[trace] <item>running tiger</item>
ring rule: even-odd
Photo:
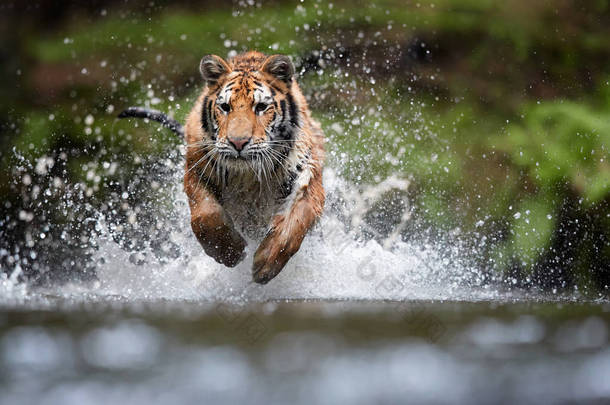
[[[155,120],[186,138],[187,146],[184,188],[190,205],[192,230],[206,253],[218,262],[232,268],[245,258],[246,238],[262,240],[255,252],[252,271],[254,282],[265,284],[277,275],[289,260],[299,249],[306,234],[322,214],[325,197],[322,181],[322,166],[324,155],[324,137],[319,125],[311,116],[306,101],[293,77],[295,72],[293,64],[286,55],[267,56],[255,51],[239,55],[227,61],[216,55],[205,56],[201,61],[200,70],[206,85],[190,113],[184,127],[157,111],[133,107],[122,112],[119,117],[137,117]]]

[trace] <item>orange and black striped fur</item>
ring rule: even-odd
[[[217,261],[233,268],[244,258],[246,243],[244,237],[261,241],[254,254],[253,277],[257,283],[266,283],[278,274],[289,260],[299,249],[304,237],[322,213],[325,197],[322,182],[322,170],[324,137],[318,123],[313,120],[304,97],[294,79],[294,67],[289,58],[282,55],[267,56],[258,52],[247,52],[226,61],[217,56],[207,56],[202,59],[200,67],[206,86],[188,117],[184,129],[187,145],[184,185],[191,211],[191,227],[206,253]],[[174,122],[156,118],[148,111],[148,118],[155,119],[171,128]],[[141,112],[129,109],[122,116],[146,116]]]

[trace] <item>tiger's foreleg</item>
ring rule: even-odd
[[[253,278],[256,283],[265,284],[275,277],[282,269],[288,261],[299,249],[304,238],[308,231],[315,223],[322,213],[325,199],[322,183],[321,167],[316,166],[308,170],[309,181],[295,181],[296,188],[287,199],[288,206],[284,209],[283,213],[275,215],[272,220],[269,231],[255,252],[253,266]]]
[[[191,214],[191,228],[206,253],[218,262],[229,267],[235,267],[245,256],[246,243],[242,236],[234,229],[232,222],[214,195],[201,184],[195,173],[186,173],[185,178],[185,191],[188,197]]]

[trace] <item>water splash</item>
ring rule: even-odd
[[[411,218],[411,210],[406,201],[409,180],[392,176],[376,185],[358,187],[339,177],[333,169],[327,168],[323,175],[328,198],[326,211],[321,221],[305,240],[300,250],[291,260],[279,276],[265,287],[251,282],[252,254],[257,242],[250,240],[247,259],[234,268],[227,268],[206,256],[190,230],[186,198],[178,186],[172,187],[174,207],[159,216],[159,224],[147,224],[152,227],[167,229],[167,244],[177,248],[179,252],[171,257],[162,252],[170,249],[163,244],[150,243],[143,249],[129,249],[117,234],[116,228],[107,222],[102,212],[98,213],[96,228],[98,235],[93,242],[96,248],[92,258],[97,279],[90,283],[71,283],[43,290],[46,294],[78,296],[85,294],[90,298],[121,297],[130,300],[142,299],[254,301],[285,299],[364,300],[461,299],[494,298],[498,293],[480,288],[482,275],[466,266],[458,259],[462,254],[459,245],[439,247],[428,244],[402,241],[402,235]],[[372,208],[386,202],[392,200],[393,212],[384,214],[383,222],[393,222],[389,228],[381,230],[370,217]],[[180,171],[177,164],[171,179],[179,185]],[[4,280],[4,284],[17,288],[13,278]],[[170,218],[173,226],[166,227]]]

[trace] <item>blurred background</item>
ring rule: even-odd
[[[407,204],[412,218],[401,234],[402,240],[455,243],[470,249],[469,265],[480,269],[487,279],[512,287],[607,297],[610,283],[610,2],[603,0],[584,2],[567,0],[534,2],[525,0],[349,1],[120,1],[60,2],[40,0],[29,2],[3,1],[0,9],[0,270],[6,276],[40,282],[95,279],[96,236],[103,221],[120,245],[132,252],[152,246],[162,258],[178,254],[167,243],[167,223],[158,218],[174,204],[172,190],[180,189],[181,141],[152,123],[117,121],[116,114],[129,105],[147,105],[183,120],[202,86],[197,64],[203,55],[213,53],[225,57],[250,49],[291,55],[297,67],[299,81],[327,136],[328,166],[357,188],[395,176],[411,181],[408,194],[388,199],[365,216],[373,238],[391,231],[394,204]]]

